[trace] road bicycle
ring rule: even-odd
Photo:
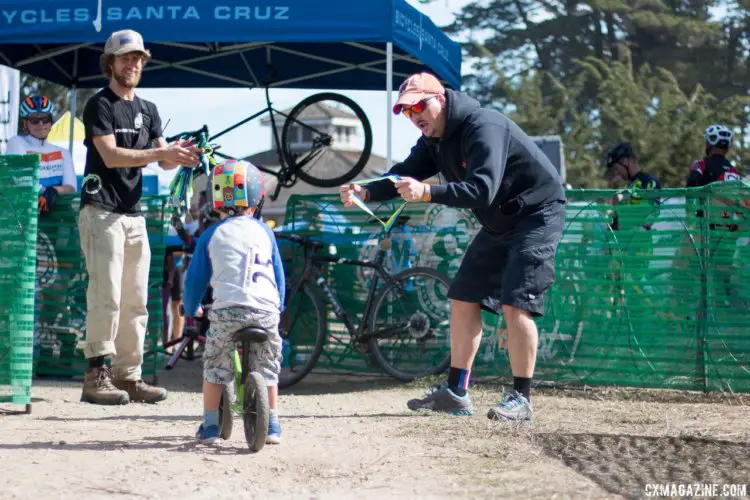
[[[199,142],[203,134],[206,142],[214,141],[229,132],[267,113],[273,132],[274,145],[279,166],[278,170],[254,163],[259,170],[277,178],[278,182],[270,196],[271,202],[276,200],[282,188],[291,188],[300,179],[313,186],[326,188],[339,186],[353,179],[364,169],[371,155],[373,137],[369,120],[361,107],[351,99],[340,94],[328,92],[311,95],[297,104],[288,114],[273,107],[268,88],[265,88],[266,107],[259,111],[214,135],[209,135],[207,125],[196,131],[177,134],[166,139],[168,143],[183,138],[192,138]],[[211,154],[227,159],[239,159],[217,151],[218,147],[214,147]],[[356,135],[357,125],[361,125],[362,141],[357,141]],[[277,123],[276,115],[283,117],[283,123]],[[356,134],[351,134],[353,128]]]
[[[313,368],[320,357],[329,332],[328,315],[324,302],[331,307],[333,319],[341,322],[355,351],[370,355],[375,364],[397,380],[406,382],[418,378],[444,372],[450,364],[450,309],[447,294],[451,279],[441,273],[428,267],[413,267],[392,275],[386,269],[384,262],[391,244],[391,227],[387,227],[375,258],[367,261],[329,256],[319,252],[329,244],[298,235],[277,233],[277,238],[291,242],[295,247],[304,249],[304,265],[297,278],[289,278],[284,309],[281,319],[280,334],[290,350],[280,376],[279,388],[287,388],[301,381]],[[359,313],[349,312],[325,277],[327,264],[354,266],[368,269],[372,273],[363,310]],[[361,315],[361,322],[355,327],[352,318]]]

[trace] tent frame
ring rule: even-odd
[[[249,73],[251,80],[243,80],[223,75],[209,74],[214,78],[253,88],[264,86],[258,79],[244,57],[244,53],[265,48],[267,62],[270,66],[272,59],[272,50],[281,51],[318,61],[340,65],[340,68],[279,81],[267,82],[265,88],[272,88],[332,74],[355,70],[363,70],[385,74],[387,99],[386,122],[387,144],[386,167],[390,168],[392,164],[392,105],[393,79],[394,75],[406,78],[408,74],[394,72],[393,66],[394,60],[402,60],[417,64],[422,64],[416,59],[407,55],[394,55],[393,43],[389,41],[385,45],[385,51],[358,42],[346,42],[344,44],[386,56],[381,59],[362,64],[354,64],[290,49],[263,42],[242,43],[221,47],[216,44],[191,44],[172,42],[163,42],[155,44],[214,53],[207,55],[188,59],[173,63],[153,58],[143,72],[150,72],[168,68],[176,68],[189,72],[209,76],[208,72],[189,66],[194,63],[232,55],[240,55]],[[103,52],[102,48],[92,43],[74,44],[46,51],[42,51],[37,55],[18,61],[15,68],[43,60],[49,60],[67,79],[76,79],[77,73],[78,50],[92,50]],[[71,74],[51,58],[74,50],[74,63]],[[76,104],[77,86],[73,83],[69,95],[69,106],[72,116],[76,116]],[[69,147],[72,154],[74,147],[73,135],[75,121],[71,120]],[[86,76],[78,81],[88,81],[102,78],[99,76]],[[379,69],[372,66],[381,65],[385,60],[386,70]],[[7,60],[1,51],[0,57]]]

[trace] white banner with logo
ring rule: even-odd
[[[18,116],[20,88],[20,72],[7,66],[0,65],[0,154],[4,154],[8,139],[17,134],[18,126]]]

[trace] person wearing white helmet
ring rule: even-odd
[[[705,155],[703,159],[697,160],[692,163],[687,181],[687,187],[698,187],[717,182],[740,180],[742,176],[726,157],[734,135],[728,127],[718,124],[712,124],[704,131],[705,149]]]
[[[20,107],[20,115],[23,127],[27,134],[19,135],[9,138],[5,154],[11,155],[39,154],[41,158],[39,177],[39,215],[48,211],[55,201],[58,194],[72,193],[76,191],[77,182],[71,154],[67,149],[52,144],[47,140],[54,120],[55,110],[52,102],[46,95],[31,95],[22,100]]]

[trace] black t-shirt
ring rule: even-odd
[[[155,105],[136,96],[133,101],[123,100],[107,86],[90,98],[85,106],[83,118],[87,151],[85,171],[81,192],[81,207],[90,204],[114,213],[134,215],[140,213],[139,203],[142,195],[142,167],[108,168],[93,143],[93,137],[98,136],[114,135],[117,147],[138,150],[149,149],[162,134],[161,120]]]

